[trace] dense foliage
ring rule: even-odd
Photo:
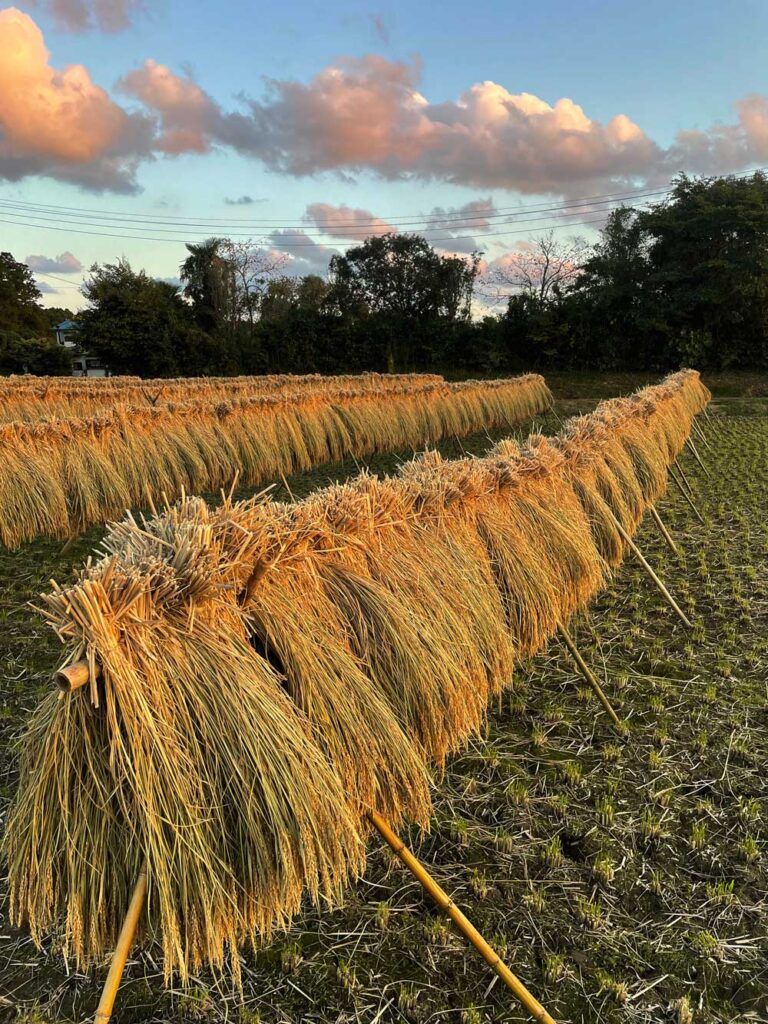
[[[711,369],[768,369],[768,178],[759,171],[748,178],[677,179],[667,199],[649,209],[615,208],[595,245],[538,237],[506,269],[481,271],[478,253],[466,258],[439,254],[418,234],[391,234],[370,238],[331,260],[329,278],[285,276],[282,258],[257,247],[216,237],[191,245],[180,269],[183,290],[133,270],[124,260],[94,268],[84,290],[89,306],[77,316],[82,325],[81,344],[103,358],[113,371],[147,376],[279,372],[338,372],[428,370],[495,374],[530,369],[662,370],[689,364]],[[0,255],[0,330],[22,339],[45,336],[38,291],[26,266]],[[0,373],[25,365],[33,372],[54,372],[42,351],[33,358],[3,337],[0,343]],[[487,303],[496,284],[496,303]]]
[[[16,261],[10,252],[0,252],[0,374],[22,373],[29,372],[37,374],[67,374],[71,372],[70,357],[56,344],[52,329],[54,324],[73,315],[66,309],[45,309],[38,304],[41,294],[27,265]]]

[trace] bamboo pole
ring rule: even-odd
[[[72,534],[67,540],[61,549],[59,553],[60,557],[68,553],[79,538],[79,534]]]
[[[704,521],[696,506],[680,480],[677,477],[673,471],[673,469],[670,465],[670,476],[691,508],[701,524],[704,525]]]
[[[691,496],[693,495],[693,489],[682,465],[679,460],[675,460],[674,467],[679,472],[684,484]]]
[[[651,515],[667,545],[675,555],[679,557],[680,553],[678,548],[662,520],[657,510],[653,504],[648,507]]]
[[[54,675],[54,680],[59,689],[63,693],[68,693],[78,689],[86,685],[90,680],[90,672],[87,660],[82,660],[71,664],[60,670]]]
[[[694,628],[663,582],[658,576],[645,558],[637,545],[618,520],[613,516],[617,528],[625,541],[637,558],[651,579],[655,584],[670,606],[677,614],[681,620],[690,630]]]
[[[533,1018],[546,1024],[556,1024],[554,1019],[513,973],[442,889],[377,812],[369,811],[367,816],[379,833],[438,905],[454,922],[462,933],[480,953]],[[139,873],[121,930],[93,1024],[106,1024],[110,1020],[118,989],[145,902],[147,887],[147,866],[145,861]],[[68,692],[87,684],[90,676],[87,661],[80,661],[60,671],[55,678],[61,687],[60,678],[68,683]]]
[[[710,414],[709,409],[705,406],[703,413],[709,427],[710,427],[714,436],[721,436],[720,426],[716,421],[714,417]]]
[[[140,870],[112,959],[108,974],[95,1016],[94,1024],[105,1024],[110,1020],[117,993],[128,956],[134,940],[139,920],[144,906],[147,888],[147,866],[145,861]]]
[[[627,728],[618,716],[609,701],[596,677],[583,658],[569,632],[562,622],[558,622],[558,629],[576,665],[598,698],[617,729],[622,735],[626,734]]]
[[[707,448],[707,449],[712,450],[712,447],[703,430],[700,424],[699,424],[694,417],[692,421],[692,426],[695,430],[699,438],[702,442]]]
[[[686,440],[686,444],[707,477],[710,477],[711,475],[708,469],[705,465],[700,456],[690,436]]]
[[[498,975],[533,1019],[548,1024],[555,1024],[554,1019],[525,986],[503,962],[499,956],[458,908],[424,867],[377,812],[369,811],[367,816],[381,836],[400,860],[411,872],[435,902],[454,922],[462,933]]]

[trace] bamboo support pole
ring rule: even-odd
[[[691,496],[693,496],[693,489],[682,465],[679,461],[675,461],[674,467],[679,473],[686,488]]]
[[[117,993],[128,956],[134,940],[139,920],[144,906],[147,888],[147,866],[145,861],[140,870],[112,959],[108,974],[95,1016],[94,1024],[105,1024],[110,1020]]]
[[[548,1024],[555,1024],[554,1019],[525,986],[503,962],[499,956],[458,908],[424,867],[377,812],[371,810],[367,816],[376,829],[395,854],[415,877],[434,901],[453,921],[462,933],[498,975],[533,1019]]]
[[[715,437],[721,436],[720,424],[716,421],[715,417],[710,414],[709,409],[705,406],[703,413],[709,427]]]
[[[691,508],[701,524],[704,525],[704,520],[688,492],[686,490],[682,483],[675,474],[672,467],[670,467],[670,477],[679,489],[682,495]]]
[[[686,444],[701,468],[708,478],[711,476],[710,472],[702,460],[690,436],[686,440]]]
[[[637,545],[615,516],[613,516],[617,528],[625,541],[670,606],[677,614],[687,628],[693,629],[693,626],[663,582],[658,576],[645,558]]]
[[[477,930],[377,812],[371,810],[367,816],[381,836],[439,906],[454,922],[462,933],[478,951],[512,992],[533,1019],[548,1024],[556,1024],[554,1019],[505,964]],[[147,866],[145,861],[139,873],[121,930],[95,1017],[94,1024],[106,1024],[110,1020],[122,976],[144,906],[147,889]],[[80,661],[58,672],[55,678],[58,685],[65,688],[63,692],[71,692],[89,682],[90,676],[87,661]]]
[[[700,440],[705,445],[707,449],[712,450],[712,447],[701,426],[694,417],[692,421],[692,426]]]
[[[595,675],[586,663],[569,632],[562,622],[558,622],[558,629],[577,667],[593,690],[617,729],[623,736],[626,732],[626,725],[620,719],[610,703]]]
[[[667,545],[674,554],[679,557],[680,553],[678,548],[654,505],[650,505],[649,510],[652,517]]]
[[[79,534],[72,534],[67,540],[60,551],[59,554],[60,557],[68,553],[74,545],[79,538]]]

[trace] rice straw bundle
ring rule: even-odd
[[[13,376],[0,380],[0,423],[18,421],[33,422],[74,417],[79,418],[129,405],[156,407],[171,403],[203,398],[210,401],[263,396],[283,390],[293,393],[319,393],[329,394],[351,389],[380,391],[416,384],[435,384],[444,382],[438,374],[390,374],[364,373],[359,375],[338,375],[334,376],[278,374],[253,376],[142,379],[134,377],[93,378]]]
[[[362,457],[381,451],[422,447],[443,438],[514,424],[548,408],[552,398],[541,376],[531,375],[506,380],[449,384],[442,381],[414,380],[374,388],[367,374],[363,388],[342,390],[336,377],[328,387],[225,400],[200,399],[149,406],[122,405],[89,418],[0,426],[0,454],[11,466],[29,461],[31,473],[8,474],[0,489],[0,542],[11,548],[43,532],[61,538],[76,535],[88,526],[114,518],[131,508],[189,493],[227,489],[236,477],[244,487],[349,456]]]
[[[148,938],[162,943],[166,972],[186,979],[203,959],[220,968],[228,951],[284,925],[298,907],[302,892],[333,901],[362,865],[368,809],[423,821],[429,817],[428,774],[481,726],[490,698],[509,683],[516,659],[535,651],[599,590],[623,545],[609,545],[593,513],[626,517],[630,533],[665,484],[658,467],[674,459],[708,397],[696,372],[686,370],[628,400],[603,403],[591,416],[573,420],[555,440],[534,436],[523,446],[505,440],[486,458],[445,462],[432,453],[408,465],[398,477],[379,479],[366,474],[294,504],[276,504],[261,497],[212,509],[199,499],[187,499],[140,525],[129,517],[110,529],[102,557],[71,586],[46,595],[46,615],[69,649],[69,659],[89,659],[91,686],[64,699],[49,698],[36,713],[26,744],[19,793],[9,819],[5,848],[10,864],[12,915],[39,936],[63,920],[64,945],[80,966],[95,961],[111,947],[137,866],[146,858],[149,879]]]

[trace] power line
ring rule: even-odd
[[[301,230],[306,233],[309,220],[295,225],[277,221],[257,221],[198,218],[193,219],[156,217],[152,219],[132,214],[95,212],[85,209],[58,207],[46,204],[33,204],[20,201],[0,199],[0,207],[12,214],[34,216],[41,219],[50,214],[65,222],[93,222],[94,226],[112,227],[117,225],[134,226],[138,229],[147,224],[147,229],[174,230],[185,227],[204,227],[210,232],[214,226],[231,223],[244,227],[264,228],[270,230]],[[481,223],[501,218],[517,221],[523,217],[557,213],[587,207],[613,205],[625,199],[645,199],[668,194],[669,188],[635,193],[616,193],[578,199],[550,206],[494,208],[491,212],[463,213],[459,211],[425,215],[417,220],[385,219],[389,226],[425,225],[425,230],[455,230],[451,226],[454,222],[457,230],[469,226],[476,221]],[[331,227],[358,230],[380,228],[383,217],[373,220],[337,221]],[[329,231],[316,224],[313,230],[325,237],[329,236]]]
[[[69,287],[79,289],[83,282],[75,283],[75,282],[56,275],[49,272],[31,270],[34,277],[42,277],[51,279],[60,282]]]
[[[119,234],[110,229],[121,227],[122,223],[112,224],[86,219],[63,219],[62,215],[50,216],[43,212],[31,211],[48,209],[40,204],[14,204],[0,199],[0,223],[52,231],[130,241],[164,242],[174,244],[185,244],[195,238],[167,237],[171,232],[183,227],[181,223],[169,228],[158,226],[143,228],[139,222],[132,223],[126,218],[125,229],[135,232],[130,234]],[[533,233],[567,227],[577,227],[604,223],[606,215],[623,204],[617,199],[611,200],[607,198],[578,201],[581,208],[588,207],[587,213],[599,212],[594,207],[613,204],[600,211],[601,216],[579,220],[563,219],[555,223],[543,224],[517,218],[507,219],[504,231],[490,231],[476,230],[470,235],[449,235],[442,237],[428,237],[427,241],[447,249],[467,243],[474,246],[479,239],[509,237],[524,231]],[[278,251],[290,251],[305,248],[343,249],[359,243],[360,239],[345,239],[323,244],[302,228],[293,229],[283,228],[271,231],[272,236],[286,230],[302,231],[307,241],[286,242],[269,236],[261,241]],[[565,209],[561,206],[543,208],[541,213]],[[668,194],[669,189],[644,194],[648,196]],[[731,177],[745,177],[756,172],[749,171]],[[531,216],[535,208],[527,208],[523,216]],[[49,212],[66,207],[49,207]],[[432,231],[450,230],[441,226]],[[88,230],[88,228],[105,228],[109,230]],[[147,234],[154,229],[159,234]],[[639,208],[644,208],[649,204],[645,202]],[[233,237],[246,237],[239,233]],[[428,229],[424,235],[433,234]],[[324,232],[319,237],[328,237]]]
[[[486,212],[469,213],[459,210],[413,215],[380,216],[370,220],[336,221],[333,228],[375,229],[384,221],[391,226],[424,225],[426,231],[453,230],[452,223],[459,229],[474,221],[482,222],[500,218],[509,218],[511,222],[519,222],[523,217],[559,213],[566,210],[614,204],[626,200],[641,200],[669,194],[671,187],[661,189],[639,189],[574,198],[554,204],[544,205],[496,207]],[[277,230],[300,230],[307,234],[308,221],[287,224],[278,219],[263,219],[184,217],[163,214],[108,212],[94,208],[64,206],[51,204],[29,203],[22,200],[0,200],[0,206],[17,215],[25,214],[29,216],[53,214],[68,221],[94,221],[93,226],[112,227],[120,225],[133,226],[138,230],[145,224],[147,230],[170,231],[185,227],[204,227],[209,233],[216,225],[230,225]],[[741,178],[766,169],[759,167],[729,177]],[[327,230],[315,225],[314,230],[324,237],[330,237]]]
[[[24,220],[13,220],[0,216],[0,223],[3,223],[46,231],[56,231],[97,237],[112,238],[125,241],[148,241],[178,244],[185,244],[191,240],[188,236],[184,238],[156,237],[143,234],[133,234],[129,235],[85,230],[80,228],[56,226],[49,224],[39,224]],[[529,232],[536,232],[552,230],[566,226],[574,227],[605,223],[605,216],[590,219],[541,225],[524,222],[515,225],[508,231],[479,233],[481,237],[508,237],[520,233],[521,228]],[[303,248],[320,248],[331,249],[334,245],[321,245],[313,240],[288,244],[267,240],[270,248],[280,251],[290,251]],[[443,238],[429,238],[430,244],[437,244],[450,249],[450,243],[475,242],[476,236],[451,236]],[[353,240],[336,243],[340,248],[349,247],[358,243]]]

